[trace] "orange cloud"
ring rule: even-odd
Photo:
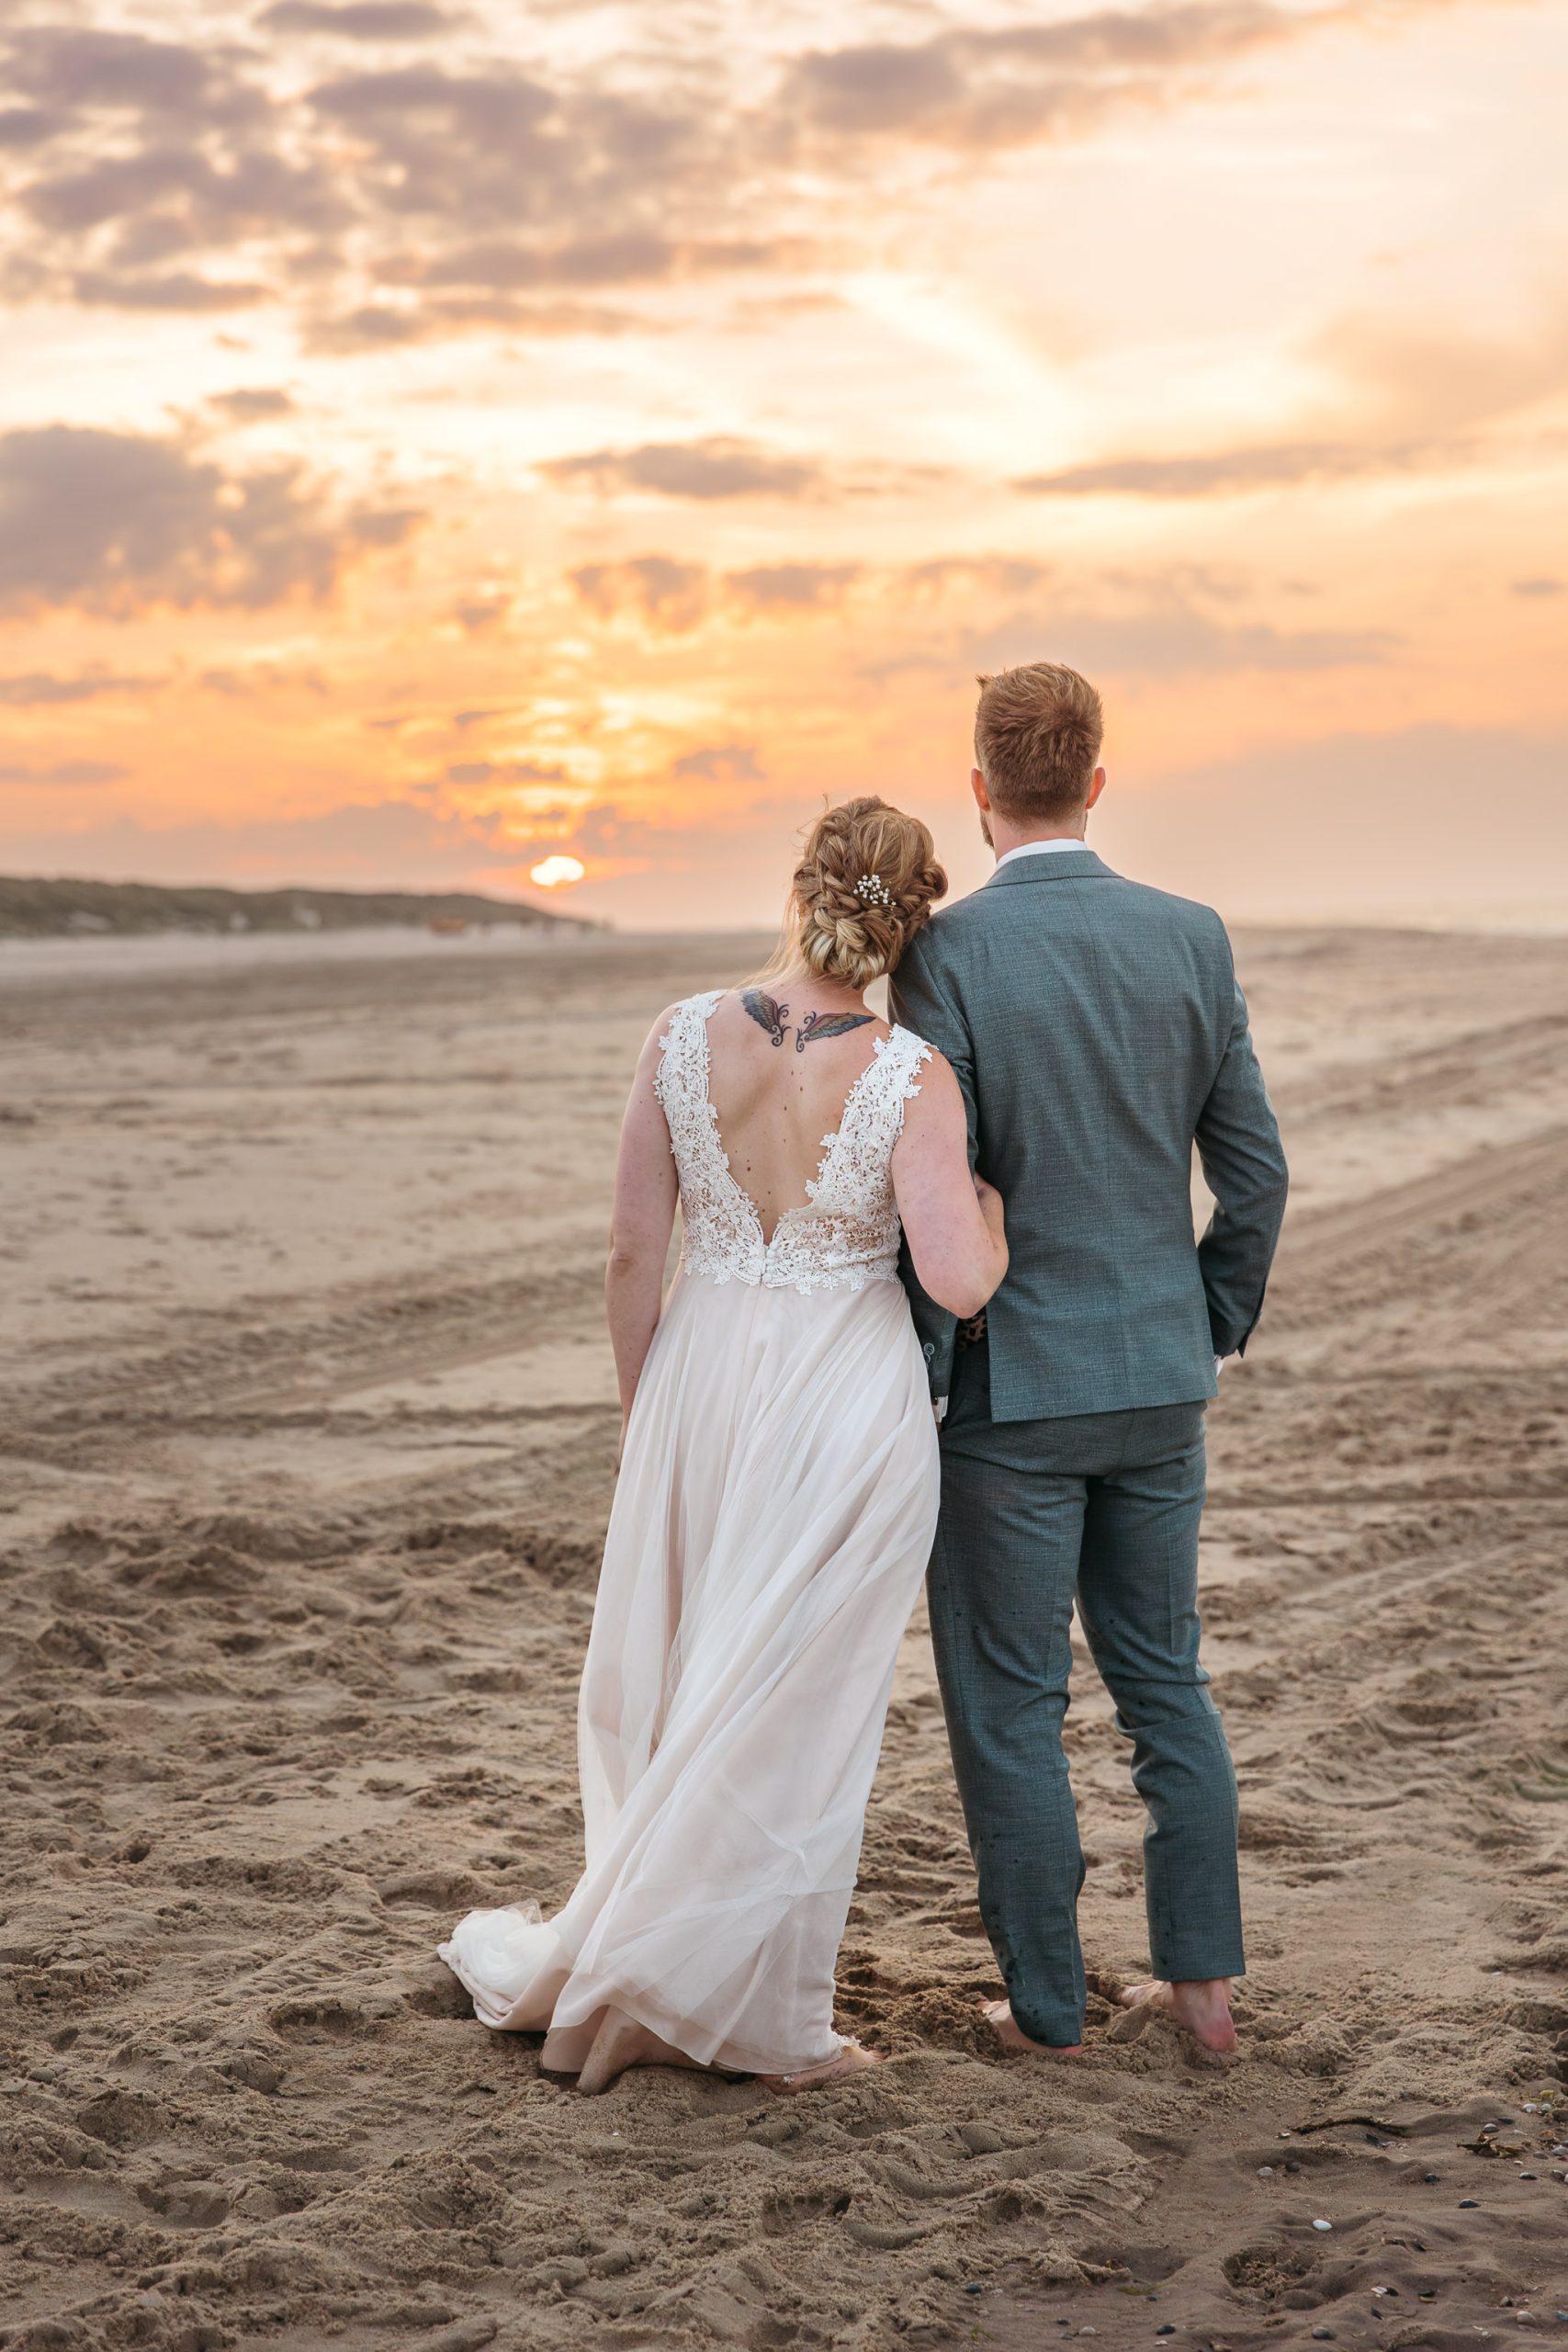
[[[1560,642],[1568,481],[1560,391],[1568,343],[1557,284],[1558,47],[1547,12],[1425,0],[1207,0],[1043,15],[990,0],[932,0],[917,14],[850,0],[835,17],[739,15],[719,44],[694,0],[670,0],[654,40],[627,40],[615,12],[445,0],[163,0],[155,12],[33,0],[0,28],[0,309],[17,360],[0,387],[0,716],[7,787],[0,863],[238,876],[517,881],[527,848],[582,856],[581,904],[638,922],[768,917],[796,825],[829,796],[871,786],[918,807],[951,837],[961,882],[981,871],[964,793],[973,671],[1047,651],[1091,668],[1106,684],[1116,807],[1145,811],[1124,851],[1177,871],[1183,818],[1221,774],[1236,840],[1289,842],[1323,746],[1371,790],[1377,742],[1392,745],[1382,848],[1427,820],[1419,764],[1492,740],[1538,780],[1568,724]],[[1520,812],[1551,846],[1535,783]],[[1464,846],[1433,849],[1465,888]]]
[[[400,545],[422,519],[412,507],[339,504],[294,461],[230,476],[178,441],[85,427],[57,425],[0,433],[0,610],[26,611],[56,605],[124,615],[162,605],[256,607],[330,594],[344,571],[371,552]]]

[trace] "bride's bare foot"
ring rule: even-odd
[[[671,2066],[705,2072],[694,2059],[617,2009],[610,2008],[605,2014],[576,2079],[579,2091],[594,2096],[605,2091],[625,2071],[637,2066]]]
[[[885,2063],[881,2053],[865,2048],[852,2041],[845,2041],[835,2057],[818,2066],[785,2075],[764,2075],[757,2077],[768,2090],[781,2096],[792,2096],[805,2091],[818,2089]]]
[[[1148,2007],[1159,2009],[1204,2047],[1223,2055],[1235,2050],[1237,2038],[1229,2003],[1230,1979],[1171,1982],[1150,1980],[1127,1986],[1119,1996],[1122,2007]]]
[[[1055,2058],[1084,2055],[1083,2044],[1057,2046],[1039,2043],[1025,2035],[1013,2018],[1010,2003],[1006,1998],[981,2003],[981,2011],[1003,2049],[1010,2053],[1045,2056]]]

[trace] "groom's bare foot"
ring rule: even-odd
[[[696,2061],[616,2008],[608,2009],[597,2032],[577,2079],[579,2090],[591,2096],[604,2093],[624,2071],[637,2066],[672,2066],[706,2072]]]
[[[765,2088],[780,2096],[789,2096],[823,2087],[885,2063],[882,2054],[846,2040],[836,2055],[820,2065],[785,2075],[764,2075],[758,2077]]]
[[[1084,2054],[1083,2044],[1059,2046],[1042,2044],[1026,2036],[1014,2019],[1009,2000],[1001,1999],[982,2002],[981,2009],[1002,2048],[1011,2053],[1045,2056],[1054,2058],[1073,2057]]]
[[[1151,1980],[1127,1986],[1118,1997],[1125,2008],[1146,2007],[1159,2009],[1207,2049],[1224,2055],[1235,2050],[1237,2039],[1229,2002],[1230,1979],[1172,1982]]]

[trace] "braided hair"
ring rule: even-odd
[[[936,858],[931,834],[923,822],[868,795],[828,809],[813,827],[792,880],[789,922],[795,949],[811,970],[859,989],[895,968],[909,944],[929,920],[933,903],[946,892],[947,876]]]

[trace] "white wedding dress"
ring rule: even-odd
[[[637,1389],[608,1533],[580,1703],[579,1736],[587,1867],[565,1906],[547,1922],[534,1906],[471,1912],[440,1951],[491,2028],[547,2031],[546,2066],[579,2071],[605,2008],[615,2007],[700,2063],[747,2072],[803,2071],[835,2056],[833,1970],[853,1886],[897,1652],[928,1563],[939,1498],[938,1448],[921,1354],[897,1269],[900,1235],[889,1165],[928,1046],[896,1027],[852,1089],[806,1202],[782,1216],[771,1239],[729,1168],[710,1097],[707,1023],[721,993],[689,998],[672,1012],[656,1081],[678,1169],[683,1224],[682,1260]]]

